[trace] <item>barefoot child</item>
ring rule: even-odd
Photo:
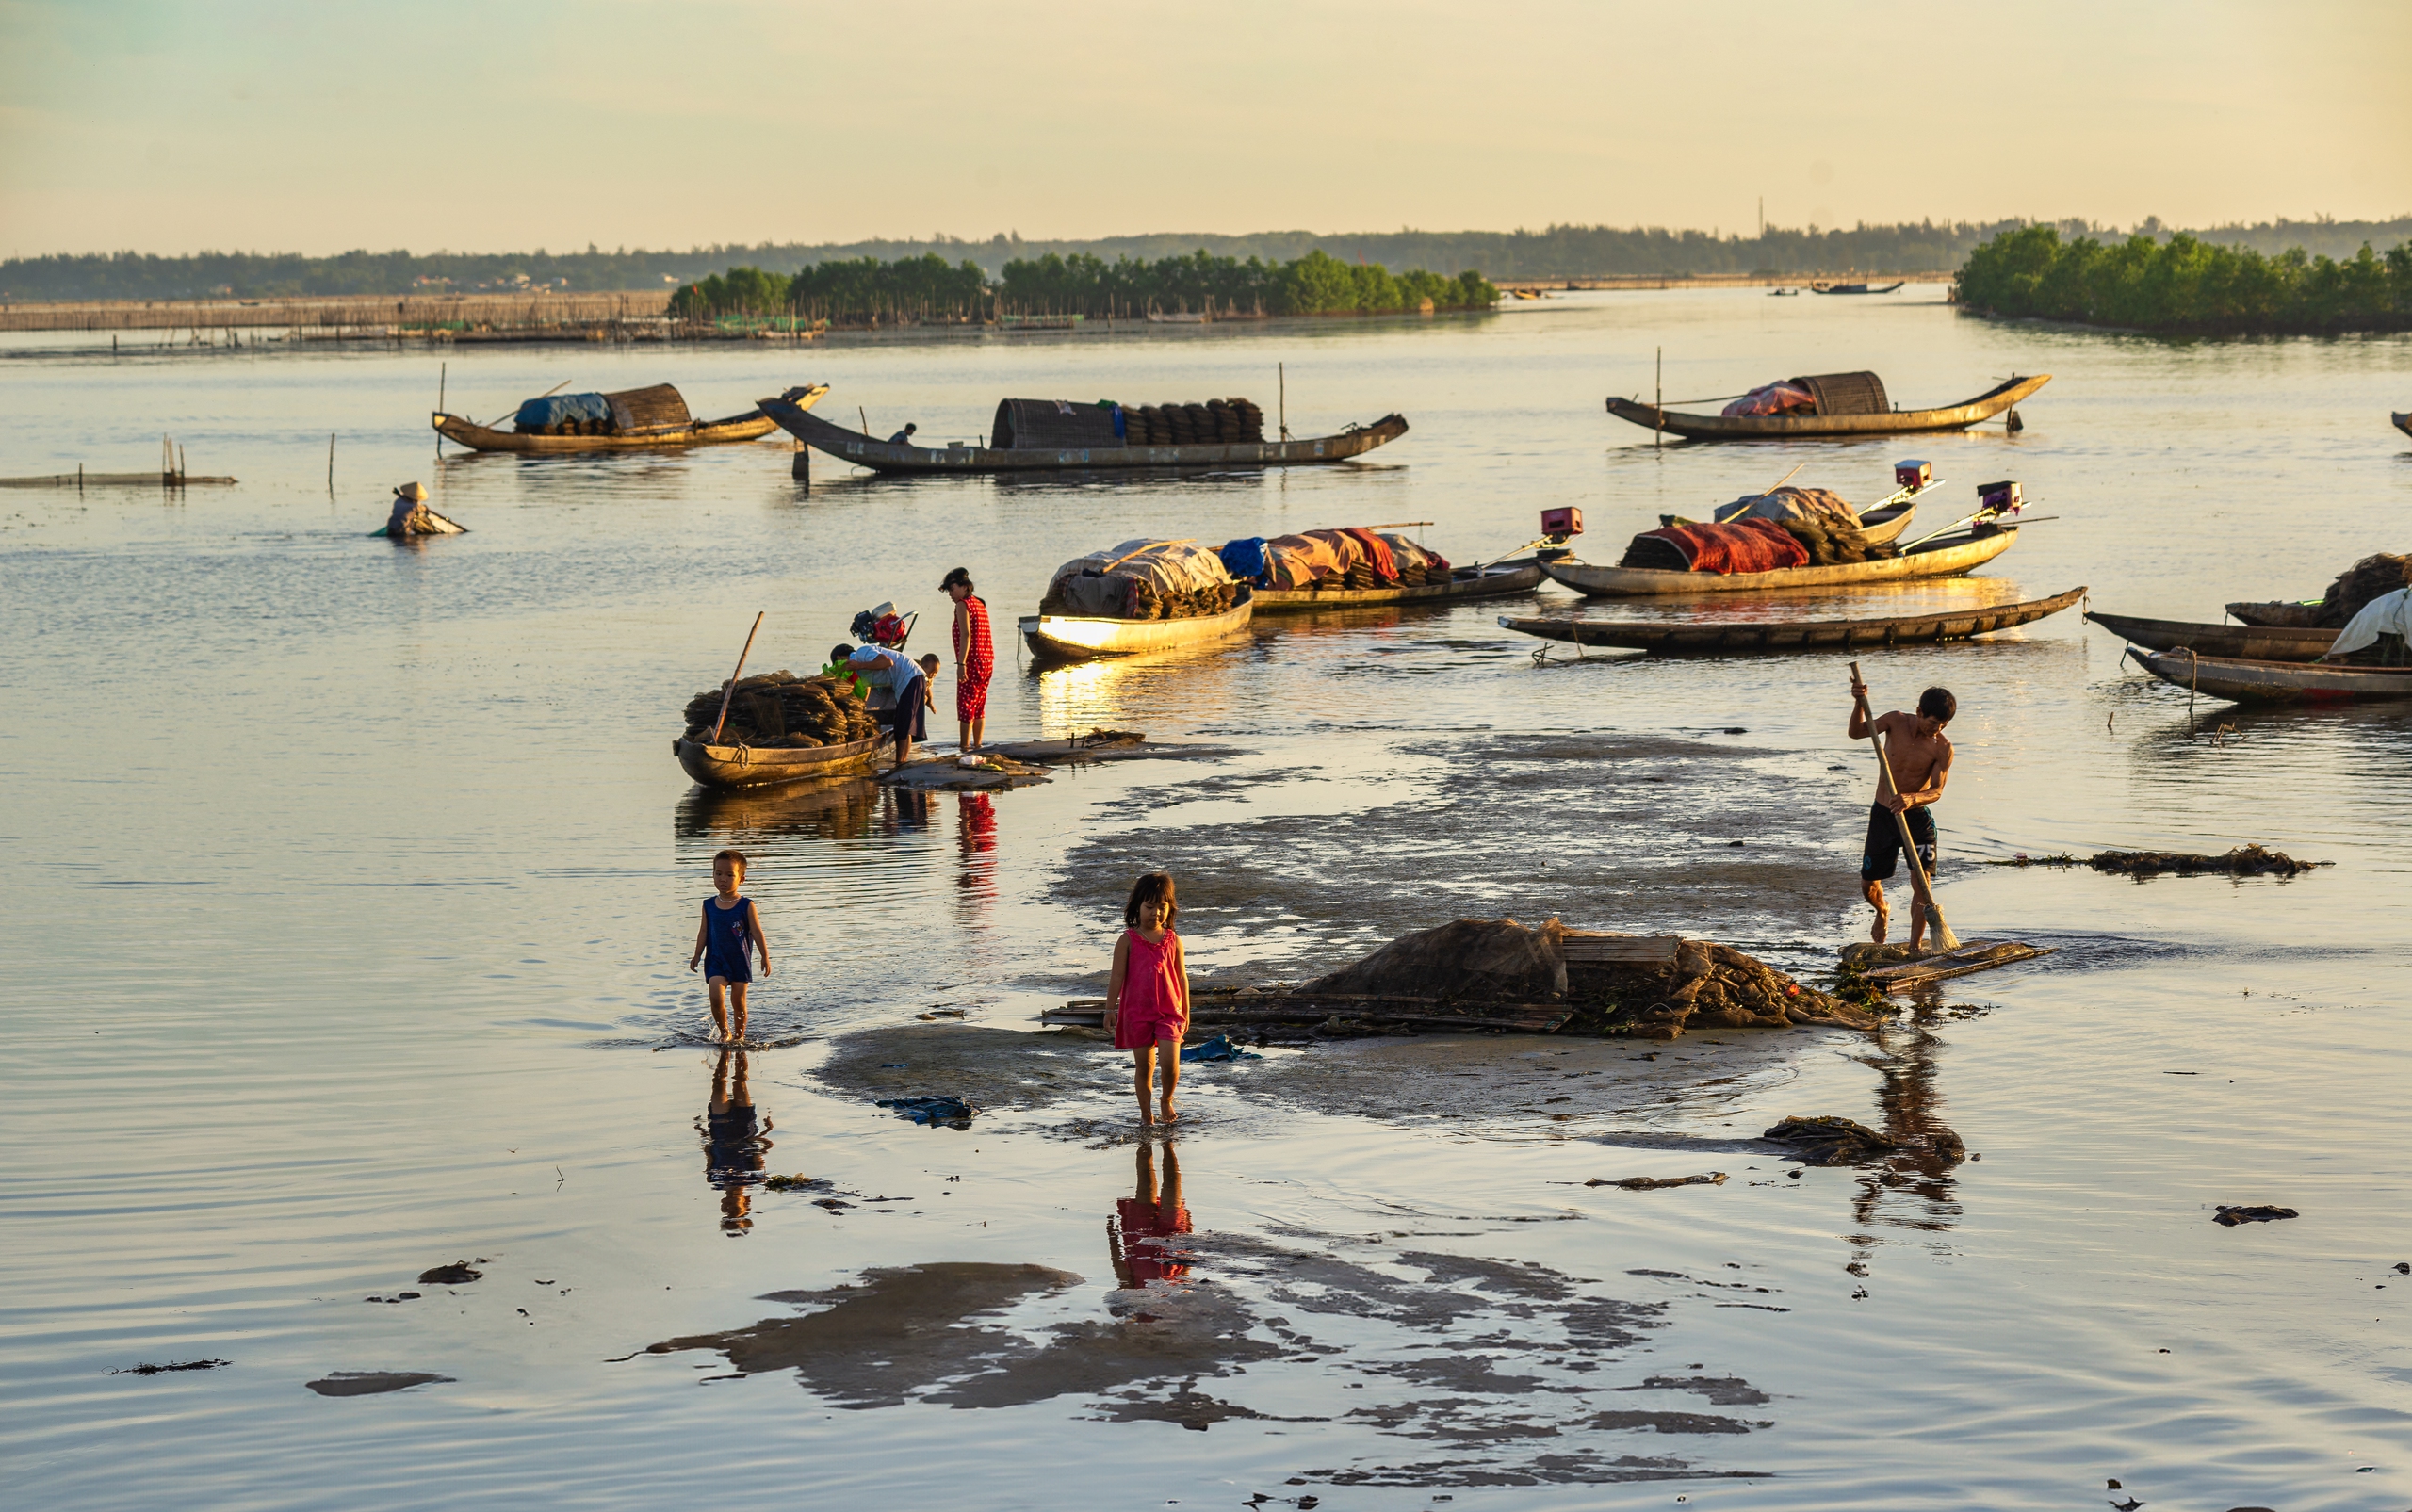
[[[1881,738],[1887,764],[1870,810],[1860,873],[1863,893],[1875,911],[1870,939],[1881,946],[1887,938],[1889,913],[1882,884],[1895,874],[1900,860],[1904,822],[1930,882],[1937,864],[1937,837],[1931,805],[1941,798],[1951,769],[1954,749],[1943,730],[1956,714],[1956,697],[1944,688],[1929,688],[1920,696],[1915,714],[1893,711],[1869,719],[1865,686],[1853,670],[1854,708],[1847,729],[1850,740]],[[1918,886],[1914,866],[1910,943],[1913,953],[1920,953],[1931,898]]]
[[[752,978],[748,951],[758,951],[764,976],[771,972],[767,942],[753,902],[738,894],[747,863],[743,853],[730,849],[718,852],[713,858],[713,878],[718,896],[705,901],[690,967],[692,973],[706,957],[710,1008],[719,1043],[743,1043],[747,1017],[746,990]],[[724,1008],[725,990],[733,1007],[734,1032]]]
[[[1134,1083],[1142,1127],[1176,1120],[1175,1094],[1179,1078],[1180,1047],[1188,1026],[1190,997],[1182,942],[1173,928],[1178,910],[1173,881],[1165,872],[1145,874],[1135,882],[1125,907],[1126,931],[1115,948],[1104,1022],[1117,1048],[1133,1051]],[[1160,1114],[1151,1114],[1149,1102],[1158,1059],[1164,1064]]]

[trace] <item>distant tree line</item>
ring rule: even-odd
[[[2172,333],[2288,334],[2412,331],[2412,240],[2378,256],[2367,242],[2342,261],[2297,247],[2271,256],[2257,250],[2208,243],[2182,232],[2163,242],[2141,234],[2109,244],[2085,236],[2065,241],[2053,226],[2034,226],[2002,234],[1973,251],[1958,275],[1956,297],[1965,307],[1990,315],[2045,318]]]
[[[682,285],[671,299],[671,314],[688,319],[762,316],[822,319],[843,326],[905,320],[985,318],[991,315],[1079,315],[1090,317],[1138,317],[1152,311],[1281,315],[1415,313],[1428,301],[1435,310],[1487,309],[1499,298],[1495,287],[1477,271],[1445,276],[1415,268],[1393,274],[1379,264],[1348,264],[1317,250],[1282,264],[1216,255],[1203,251],[1147,262],[1124,256],[1110,263],[1085,253],[1009,260],[994,282],[970,259],[951,266],[935,252],[886,262],[874,257],[810,265],[790,277],[745,266]]]
[[[1848,227],[1766,228],[1764,234],[1573,224],[1508,232],[1273,232],[1233,236],[1188,233],[1042,242],[1004,233],[982,241],[940,236],[929,239],[712,246],[678,251],[628,250],[493,254],[356,251],[331,257],[229,252],[166,257],[132,252],[43,256],[0,260],[0,301],[129,300],[478,292],[545,286],[585,292],[662,289],[748,267],[785,280],[810,267],[938,259],[953,271],[969,261],[992,284],[1003,280],[1010,263],[1088,257],[1116,266],[1128,259],[1151,266],[1203,252],[1216,258],[1284,266],[1319,251],[1343,263],[1444,274],[1473,267],[1496,279],[1542,279],[1604,274],[1814,273],[1947,270],[1962,266],[1978,247],[2029,221],[1922,222]],[[2412,216],[2383,221],[2288,220],[2196,230],[2196,240],[2278,254],[2290,247],[2343,260],[2364,242],[2386,247],[2412,237]],[[2106,236],[2109,229],[2078,220],[2053,223],[2065,237]],[[2176,233],[2149,219],[2135,230],[2163,242]]]

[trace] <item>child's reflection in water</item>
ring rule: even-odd
[[[774,1143],[766,1136],[774,1126],[766,1120],[758,1122],[748,1086],[748,1059],[745,1051],[725,1047],[718,1055],[708,1113],[695,1125],[704,1137],[707,1182],[723,1192],[720,1227],[733,1238],[751,1228],[750,1188],[762,1179],[768,1151]]]
[[[1135,1195],[1119,1200],[1108,1228],[1111,1259],[1122,1289],[1143,1288],[1150,1281],[1182,1281],[1188,1275],[1187,1251],[1175,1243],[1176,1236],[1192,1233],[1192,1220],[1183,1203],[1181,1173],[1176,1149],[1168,1143],[1164,1147],[1165,1177],[1160,1189],[1157,1178],[1154,1143],[1143,1140],[1137,1147]]]

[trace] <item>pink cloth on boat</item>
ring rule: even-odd
[[[1816,398],[1806,390],[1781,381],[1754,389],[1725,406],[1721,414],[1727,416],[1769,416],[1801,410],[1815,410]]]

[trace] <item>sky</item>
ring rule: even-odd
[[[1987,6],[1890,3],[1670,5],[1552,0],[1475,6],[1422,0],[1221,0],[1214,7],[806,4],[798,0],[433,0],[369,5],[344,0],[0,0],[0,255],[105,251],[527,251],[995,235],[1074,238],[1152,232],[1531,229],[1561,222],[1752,230],[1760,203],[1776,225],[2075,217],[2116,226],[2394,216],[2412,210],[2412,3],[2043,0]]]

